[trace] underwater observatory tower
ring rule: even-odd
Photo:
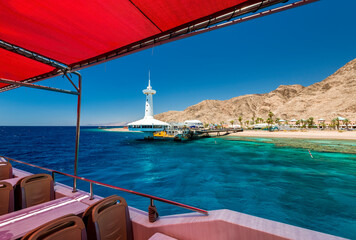
[[[170,126],[168,123],[154,119],[153,108],[153,95],[156,94],[156,91],[152,89],[150,79],[150,73],[149,75],[149,79],[147,88],[143,90],[143,94],[147,95],[146,96],[145,109],[145,114],[144,118],[134,122],[128,124],[128,129],[131,131],[139,131],[144,132],[144,138],[147,139],[153,139],[154,135],[153,137],[154,132],[163,131],[166,127]]]

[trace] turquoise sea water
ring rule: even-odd
[[[356,239],[356,155],[343,153],[312,151],[313,157],[303,148],[281,147],[270,141],[258,141],[215,138],[210,138],[184,142],[160,141],[141,141],[141,133],[110,132],[94,129],[82,128],[79,162],[79,175],[84,177],[141,192],[158,196],[208,210],[221,209],[229,209],[302,227],[344,237]],[[73,164],[75,129],[70,127],[0,127],[0,154],[69,173],[73,173]],[[149,204],[148,199],[94,186],[95,193],[104,196],[115,194],[123,195],[131,206],[146,210]],[[157,208],[161,215],[180,213],[189,211],[157,202]],[[323,140],[323,144],[336,145],[342,149],[343,143]],[[70,185],[72,180],[62,177],[58,180]],[[79,187],[88,191],[88,185],[80,182]],[[349,141],[345,145],[355,144]],[[36,170],[25,168],[34,172]]]

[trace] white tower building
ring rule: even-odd
[[[146,96],[145,114],[144,118],[147,119],[152,119],[153,117],[153,95],[156,94],[156,91],[152,89],[150,81],[150,72],[149,74],[149,79],[148,86],[147,88],[143,90],[143,92]]]
[[[145,139],[149,139],[153,138],[153,134],[154,132],[163,131],[169,124],[162,121],[161,121],[154,119],[153,106],[153,95],[156,94],[156,91],[152,89],[150,79],[150,73],[149,75],[149,80],[147,88],[143,90],[143,92],[146,96],[145,110],[145,114],[143,119],[133,122],[128,124],[129,130],[134,131],[141,131],[145,133]]]

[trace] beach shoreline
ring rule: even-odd
[[[228,136],[245,137],[250,137],[273,138],[285,138],[308,139],[318,139],[333,140],[331,139],[340,140],[356,140],[356,131],[342,131],[318,130],[295,131],[276,131],[272,132],[260,130],[245,130],[242,132],[232,133]]]
[[[116,128],[104,128],[100,129],[100,130],[112,132],[127,132],[136,133],[140,133],[140,131],[131,131],[127,128],[121,128],[123,127],[119,128],[120,127]]]
[[[122,128],[116,127],[118,128],[103,128],[100,130],[106,131],[121,132],[129,132],[129,129],[127,128]]]

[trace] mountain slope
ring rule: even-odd
[[[225,101],[213,100],[206,100],[189,107],[183,111],[170,111],[156,115],[155,118],[168,122],[182,122],[189,119],[198,119],[204,122],[228,122],[234,119],[235,123],[240,115],[244,120],[259,117],[266,119],[269,111],[272,111],[278,118],[289,119],[295,118],[297,119],[313,117],[316,119],[321,118],[330,120],[338,116],[345,117],[352,121],[356,120],[356,58],[341,68],[332,75],[322,81],[306,87],[299,85],[281,85],[276,90],[263,94],[252,94],[236,97]]]

